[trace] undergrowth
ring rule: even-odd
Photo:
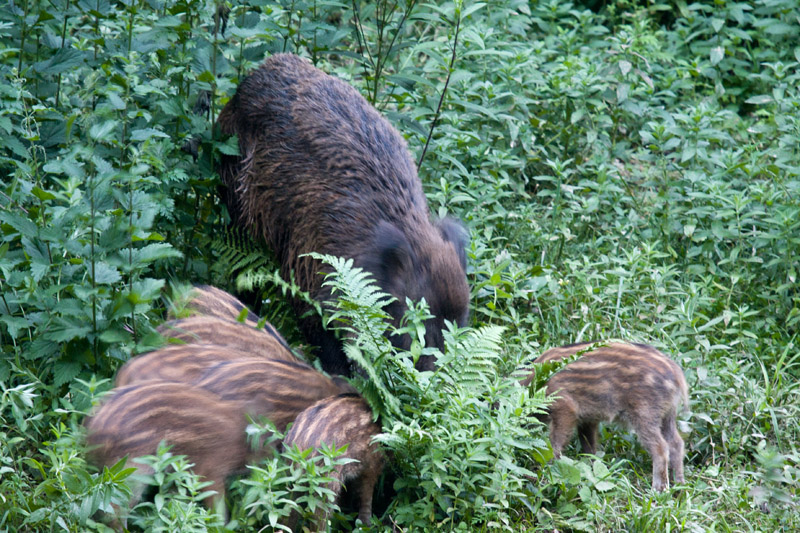
[[[685,2],[592,1],[383,2],[150,0],[113,2],[6,0],[0,12],[0,424],[0,530],[105,530],[97,512],[129,497],[122,465],[100,473],[85,463],[80,423],[122,362],[159,344],[154,328],[164,319],[166,286],[188,282],[209,283],[237,291],[296,345],[302,343],[288,298],[301,295],[291,280],[281,280],[269,250],[231,227],[213,166],[220,153],[236,154],[236,141],[219,135],[215,119],[243,76],[271,52],[294,52],[352,84],[404,134],[416,161],[433,216],[459,216],[469,229],[468,274],[471,290],[471,328],[449,331],[437,374],[416,373],[412,361],[425,353],[417,328],[428,310],[416,302],[402,328],[417,340],[409,353],[398,353],[383,336],[382,297],[344,263],[338,263],[342,307],[320,318],[349,330],[348,354],[366,370],[355,382],[384,424],[381,440],[394,454],[378,524],[409,529],[618,531],[798,530],[800,327],[800,151],[800,24],[800,7],[792,0]],[[691,411],[680,424],[687,445],[686,484],[662,495],[650,492],[649,459],[632,434],[605,429],[598,458],[569,451],[561,461],[549,463],[544,428],[527,417],[543,399],[510,380],[513,370],[551,346],[612,337],[653,344],[683,365],[690,388]],[[291,488],[281,484],[291,460],[277,457],[259,465],[231,491],[229,523],[199,505],[192,490],[201,490],[182,458],[166,458],[164,480],[181,487],[142,507],[137,527],[171,529],[182,516],[189,531],[251,530],[284,515]],[[297,476],[311,487],[321,477]],[[349,527],[338,513],[332,527]]]

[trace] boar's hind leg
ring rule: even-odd
[[[661,431],[662,435],[669,445],[669,466],[672,473],[672,478],[675,483],[684,483],[683,463],[684,453],[684,443],[677,430],[674,413],[664,418],[662,421]]]
[[[597,449],[598,429],[598,422],[581,422],[578,426],[578,433],[579,439],[583,453],[591,454],[595,454]]]
[[[636,428],[639,439],[643,445],[651,455],[653,466],[653,488],[657,491],[664,491],[668,486],[668,473],[669,451],[669,445],[662,435],[659,427],[648,424]]]
[[[551,405],[550,412],[551,419],[550,430],[550,439],[553,452],[555,458],[560,458],[563,448],[570,440],[577,423],[577,407],[574,401],[562,391],[561,393],[562,397],[557,400]]]
[[[380,472],[380,468],[365,469],[360,477],[357,481],[357,486],[359,502],[359,507],[358,518],[364,525],[370,525],[371,521],[372,511],[373,494]]]

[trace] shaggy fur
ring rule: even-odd
[[[576,427],[583,452],[594,454],[597,448],[598,426],[599,422],[616,422],[635,431],[639,440],[653,458],[653,488],[659,492],[669,486],[668,467],[672,472],[673,480],[679,483],[684,481],[683,465],[684,445],[676,426],[677,411],[681,403],[688,407],[688,390],[684,375],[680,367],[666,355],[649,345],[613,342],[586,353],[567,365],[549,379],[546,390],[557,397],[549,408],[550,438],[555,458],[560,456],[564,447],[572,437]],[[536,359],[537,363],[565,358],[589,347],[593,343],[583,343],[550,349]],[[531,375],[521,382],[527,386],[535,376]]]
[[[358,518],[367,525],[371,522],[373,493],[376,484],[385,463],[384,454],[371,439],[382,431],[380,426],[373,421],[372,411],[363,398],[356,394],[345,394],[319,401],[298,415],[284,442],[285,447],[296,445],[299,449],[318,448],[323,444],[339,447],[347,445],[347,449],[342,457],[356,460],[337,467],[329,487],[337,496],[337,501],[341,495],[343,485],[352,483],[351,488],[355,490],[359,500]],[[317,530],[321,531],[325,529],[325,517],[317,514]]]
[[[321,302],[331,297],[327,289],[322,286],[321,263],[303,255],[311,251],[354,259],[355,265],[371,272],[382,289],[399,299],[388,309],[397,325],[404,311],[406,298],[426,300],[435,316],[426,326],[426,345],[443,348],[442,328],[445,319],[464,327],[468,318],[469,291],[465,274],[466,230],[452,218],[431,222],[425,197],[406,143],[396,130],[349,85],[318,70],[305,60],[290,54],[273,55],[243,81],[218,118],[223,133],[238,134],[241,157],[223,157],[220,172],[227,189],[225,200],[234,218],[272,246],[280,262],[282,275],[288,278],[292,271],[299,286]],[[308,341],[320,348],[319,357],[327,372],[348,374],[351,370],[338,341],[322,327],[318,316],[303,317],[300,325]],[[399,347],[409,347],[409,337],[392,339]],[[294,303],[300,316],[309,309],[299,301]],[[433,368],[434,362],[426,359],[419,364],[424,370]]]

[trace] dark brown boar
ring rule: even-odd
[[[161,325],[156,329],[164,338],[180,341],[186,344],[212,344],[232,348],[266,358],[292,361],[299,360],[283,341],[264,330],[257,329],[245,324],[215,317],[201,315],[178,320],[172,320]]]
[[[247,359],[262,359],[263,355],[256,353],[238,350],[229,347],[204,344],[188,344],[182,345],[169,346],[134,357],[122,366],[116,375],[115,386],[120,387],[149,380],[180,381],[186,383],[190,383],[200,378],[208,368],[220,362]]]
[[[227,401],[248,402],[254,415],[268,418],[279,431],[283,432],[289,423],[295,420],[299,413],[321,399],[353,391],[348,382],[341,378],[331,379],[310,366],[302,363],[273,360],[251,359],[220,363],[209,368],[196,382],[197,387],[205,389]]]
[[[653,488],[660,492],[669,486],[668,467],[672,472],[674,483],[684,482],[683,466],[684,444],[676,426],[677,411],[681,403],[688,407],[688,390],[684,375],[678,364],[652,346],[614,342],[583,354],[552,376],[547,383],[546,392],[558,396],[549,409],[551,443],[555,457],[560,457],[563,447],[570,441],[576,426],[583,453],[595,453],[597,446],[598,424],[602,422],[617,422],[634,430],[653,460]],[[549,349],[534,361],[538,363],[565,358],[590,347],[592,342]],[[522,385],[529,385],[534,375],[522,381]]]
[[[425,344],[443,349],[442,328],[446,319],[464,327],[468,318],[469,291],[465,273],[466,230],[456,221],[449,218],[431,222],[426,200],[414,163],[402,136],[351,86],[314,68],[308,61],[289,54],[275,54],[244,79],[218,118],[223,132],[238,135],[241,157],[223,157],[220,172],[227,189],[226,200],[233,217],[273,248],[280,263],[282,275],[288,279],[292,272],[299,286],[320,302],[331,298],[320,274],[328,268],[303,253],[316,252],[354,259],[354,264],[370,272],[383,290],[398,299],[387,309],[397,326],[406,308],[406,299],[426,300],[434,317],[426,325]],[[309,342],[317,347],[323,368],[331,374],[349,374],[351,369],[339,343],[331,333],[323,329],[319,317],[302,317],[300,326]],[[410,338],[393,336],[392,341],[402,348],[410,347]],[[435,363],[428,357],[420,359],[419,368],[432,369]],[[303,316],[309,307],[300,301],[294,302],[297,313]]]
[[[247,407],[241,403],[225,401],[208,391],[179,382],[150,381],[117,389],[86,422],[89,460],[99,467],[112,465],[122,458],[128,456],[128,465],[139,469],[141,473],[152,473],[152,469],[134,461],[138,457],[155,454],[161,440],[172,446],[171,453],[178,455],[187,455],[197,475],[213,483],[207,488],[217,493],[208,497],[205,502],[212,510],[216,502],[224,501],[225,481],[231,475],[245,472],[246,464],[259,460],[267,450],[253,451],[246,439]],[[144,486],[134,486],[131,507],[140,499]]]
[[[319,401],[298,415],[284,441],[284,447],[295,445],[301,449],[320,448],[323,443],[329,446],[341,447],[347,445],[347,449],[341,457],[358,461],[337,466],[333,475],[333,479],[328,488],[334,492],[339,501],[343,485],[347,484],[354,488],[359,501],[358,518],[365,524],[371,523],[373,491],[385,463],[385,457],[377,444],[373,442],[373,437],[381,433],[381,427],[374,422],[372,412],[367,403],[358,394],[345,394]],[[324,530],[327,517],[317,515],[317,530]],[[291,522],[296,521],[297,517],[292,517]]]

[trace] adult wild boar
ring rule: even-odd
[[[354,264],[370,272],[383,290],[398,299],[388,309],[396,326],[406,308],[406,298],[426,300],[434,317],[426,325],[426,345],[442,348],[444,319],[465,326],[468,316],[469,291],[465,274],[466,230],[454,219],[431,220],[421,183],[404,139],[353,87],[316,69],[308,61],[289,54],[275,54],[244,79],[218,118],[223,132],[238,135],[240,156],[222,158],[220,173],[227,187],[226,200],[234,218],[273,248],[281,265],[282,275],[288,278],[293,270],[297,284],[319,302],[331,298],[323,284],[323,264],[302,254],[313,252],[353,258]],[[351,370],[339,343],[331,333],[323,329],[319,317],[306,315],[299,324],[309,342],[319,347],[318,355],[326,372],[348,374]],[[410,338],[391,338],[396,345],[407,349]],[[433,369],[434,360],[419,360],[419,368]],[[309,307],[296,300],[295,307],[301,316]]]

